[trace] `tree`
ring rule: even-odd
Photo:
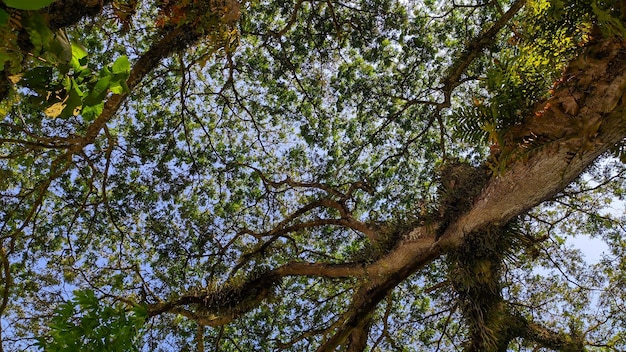
[[[42,1],[28,10],[7,0],[0,7],[1,124],[0,128],[1,334],[4,349],[86,350],[333,350],[616,351],[626,348],[625,278],[626,220],[622,213],[605,211],[612,203],[618,210],[624,195],[624,166],[626,51],[623,2],[584,0],[396,1],[392,0],[260,2],[211,1],[68,0]],[[604,240],[612,252],[595,265],[587,264],[566,240],[576,234]]]

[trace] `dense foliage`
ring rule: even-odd
[[[0,350],[97,351],[254,351],[258,350],[379,351],[618,351],[626,349],[626,216],[624,212],[626,109],[626,2],[591,0],[357,0],[353,1],[119,0],[39,0],[30,2],[0,1]],[[570,239],[588,237],[608,247],[596,262],[586,262]]]

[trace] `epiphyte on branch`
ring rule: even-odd
[[[476,167],[466,162],[457,159],[447,161],[440,167],[438,197],[438,201],[439,205],[438,210],[442,231],[452,221],[470,209],[473,204],[475,199],[481,192],[489,177],[488,167]]]

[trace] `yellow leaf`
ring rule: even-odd
[[[23,75],[24,74],[17,74],[9,76],[8,75],[8,79],[14,84],[15,84],[20,81]]]
[[[52,105],[44,110],[44,113],[48,116],[52,118],[55,118],[60,115],[63,110],[66,106],[67,105],[62,102],[57,102]]]

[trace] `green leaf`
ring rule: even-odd
[[[4,71],[5,65],[5,63],[11,59],[11,57],[8,53],[1,51],[0,52],[0,71]]]
[[[87,57],[87,52],[86,48],[79,43],[75,41],[71,41],[71,51],[72,55],[71,64],[72,68],[76,71],[81,71],[85,68],[86,64],[86,60],[83,60]]]
[[[69,40],[63,31],[59,30],[53,34],[53,40],[49,43],[47,47],[48,53],[48,57],[54,60],[49,61],[63,63],[68,63],[72,60],[73,56],[73,49],[71,44]]]
[[[105,76],[100,78],[93,89],[84,101],[85,104],[91,106],[96,105],[102,102],[106,96],[110,85],[111,76]]]
[[[4,0],[5,4],[10,7],[22,10],[37,10],[45,7],[51,4],[55,0]]]
[[[92,70],[85,66],[80,72],[79,76],[77,77],[83,78],[83,79],[88,77],[92,75]]]
[[[117,75],[120,74],[124,75],[125,74],[129,74],[130,72],[130,63],[127,56],[123,55],[123,56],[118,57],[113,64],[112,69],[113,74]]]
[[[122,87],[124,92],[128,94],[130,94],[130,89],[127,84],[126,81],[122,81],[121,84]]]
[[[50,330],[47,338],[37,337],[36,345],[46,351],[138,351],[134,344],[145,322],[145,314],[141,315],[146,308],[142,306],[132,306],[132,315],[127,311],[126,306],[118,304],[112,306],[100,301],[91,290],[74,292],[74,299],[63,304],[57,309],[48,326]]]
[[[96,105],[87,105],[82,107],[81,113],[83,117],[83,119],[87,122],[91,122],[94,120],[102,113],[104,105],[104,102],[101,103]]]
[[[0,26],[2,26],[8,24],[9,18],[10,17],[8,13],[2,9],[0,9]]]
[[[83,45],[76,41],[72,40],[71,42],[72,52],[73,57],[79,60],[82,59],[88,55],[87,50]]]
[[[130,93],[130,91],[127,85],[126,84],[125,80],[121,80],[117,79],[115,80],[111,80],[109,88],[113,93],[117,94]]]
[[[82,109],[83,99],[84,94],[81,90],[79,86],[73,78],[71,78],[71,86],[68,97],[66,101],[66,106],[63,111],[59,117],[66,118],[78,115]]]
[[[112,85],[110,88],[111,92],[115,93],[116,94],[123,94],[124,92],[124,88],[119,84],[115,84],[117,85]]]
[[[52,67],[36,67],[24,73],[22,78],[19,82],[20,85],[39,91],[44,90],[44,91],[49,89],[51,77],[52,77]]]
[[[27,32],[34,47],[34,54],[39,55],[43,51],[48,48],[49,44],[54,40],[54,34],[47,25],[46,21],[42,15],[38,14],[33,14],[26,19],[24,26]]]

